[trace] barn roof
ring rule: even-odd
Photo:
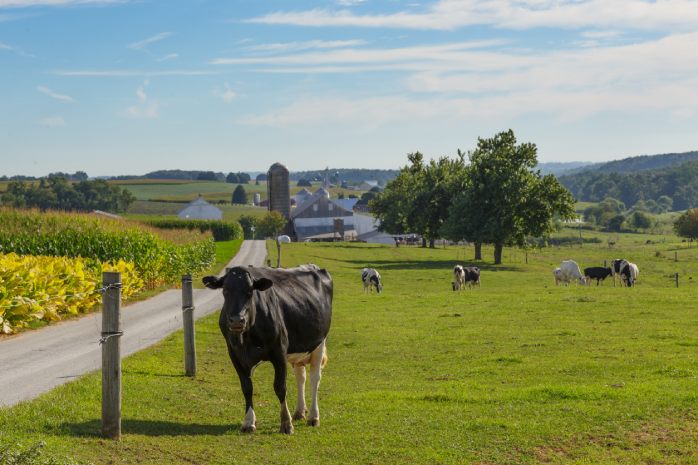
[[[178,213],[178,217],[190,219],[222,219],[222,211],[209,203],[200,196],[199,197]]]

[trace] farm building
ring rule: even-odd
[[[295,235],[298,241],[311,240],[329,240],[341,238],[345,240],[352,239],[356,234],[353,225],[353,211],[344,207],[335,201],[330,199],[330,193],[322,187],[297,206],[292,213],[292,219]]]
[[[199,197],[178,213],[178,217],[185,219],[207,219],[218,220],[222,219],[222,211],[209,203],[200,196]]]

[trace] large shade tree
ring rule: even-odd
[[[469,240],[477,244],[494,243],[494,264],[501,264],[503,246],[525,246],[528,237],[544,237],[554,230],[554,219],[571,219],[575,217],[573,196],[551,175],[542,176],[535,168],[537,164],[537,147],[531,143],[518,144],[513,131],[509,130],[488,139],[479,138],[477,148],[469,154],[470,163],[466,169],[466,181],[462,183],[461,191],[454,200],[449,212],[449,216],[442,230],[449,237]]]

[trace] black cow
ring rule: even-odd
[[[600,281],[604,281],[607,277],[613,274],[612,268],[600,267],[590,267],[584,269],[584,275],[587,279],[587,284],[590,284],[591,279],[596,279],[598,287]]]
[[[204,285],[212,289],[223,289],[224,301],[218,324],[226,341],[229,355],[239,377],[245,400],[245,418],[241,428],[243,432],[254,432],[256,428],[256,419],[253,408],[253,389],[252,376],[254,368],[263,361],[270,361],[275,368],[274,389],[281,405],[281,432],[290,435],[293,431],[292,421],[286,402],[286,389],[287,361],[293,366],[298,385],[298,403],[293,418],[297,420],[305,418],[305,365],[310,364],[312,398],[308,422],[312,426],[319,425],[318,391],[322,368],[327,360],[325,343],[331,324],[333,289],[332,279],[327,271],[314,265],[304,265],[296,268],[288,269],[233,267],[221,278],[210,276],[203,278]]]
[[[465,277],[465,282],[470,288],[474,285],[480,286],[480,269],[475,266],[470,267],[464,267]]]

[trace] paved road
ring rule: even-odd
[[[101,349],[98,343],[101,330],[101,313],[95,313],[73,321],[69,321],[34,331],[30,331],[0,343],[0,406],[10,406],[25,400],[31,399],[55,387],[101,367]],[[169,290],[154,297],[122,308],[122,330],[121,351],[123,358],[155,343],[182,327],[181,310],[181,290]],[[263,266],[266,256],[265,241],[243,241],[241,249],[228,266]],[[199,318],[216,311],[222,306],[222,293],[204,289],[194,289],[195,318]]]

